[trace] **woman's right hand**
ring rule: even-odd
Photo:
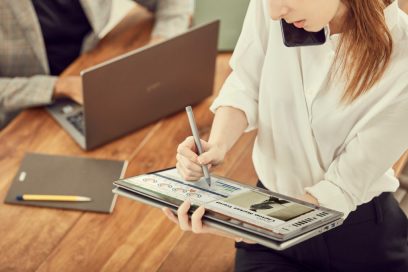
[[[197,155],[197,151],[193,136],[188,137],[178,146],[177,151],[176,159],[177,159],[176,167],[179,173],[183,179],[190,181],[195,181],[199,179],[203,176],[203,173],[201,165],[208,165],[209,171],[212,166],[218,165],[222,163],[225,157],[227,150],[222,145],[214,144],[201,140],[201,144],[203,148],[203,152],[201,155]]]

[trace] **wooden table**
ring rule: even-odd
[[[93,213],[0,204],[0,271],[175,271],[229,271],[233,269],[234,248],[231,240],[213,236],[184,233],[162,215],[161,211],[124,198],[119,198],[113,214],[109,215]],[[83,152],[66,133],[52,119],[43,109],[32,109],[20,114],[7,128],[0,132],[0,199],[4,199],[13,178],[25,153],[33,152],[126,160],[130,162],[126,176],[131,176],[158,169],[174,166],[176,147],[186,136],[190,135],[190,128],[184,112],[180,112],[93,151]],[[101,42],[95,50],[82,56],[63,73],[66,75],[78,74],[80,70],[146,44],[153,24],[153,18],[146,12],[135,9],[110,33]],[[251,156],[254,133],[250,133],[241,138],[216,173],[252,184],[256,183],[256,176],[252,166]],[[213,96],[205,100],[194,108],[199,129],[203,138],[207,138],[213,117],[208,108],[230,71],[228,65],[230,54],[220,54],[217,61],[216,77]]]

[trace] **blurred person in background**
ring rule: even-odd
[[[113,0],[25,0],[23,1],[0,1],[0,129],[6,125],[15,115],[25,108],[50,104],[57,97],[68,97],[82,104],[82,83],[79,76],[58,77],[81,53],[91,50],[97,43],[99,39],[98,35],[104,28],[110,19]],[[157,42],[181,33],[188,28],[193,7],[193,0],[135,0],[135,2],[155,14],[155,23],[151,38],[150,43]]]

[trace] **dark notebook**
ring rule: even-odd
[[[27,153],[24,158],[5,199],[5,203],[12,204],[28,205],[57,208],[81,210],[89,211],[110,213],[114,208],[116,197],[112,192],[113,187],[112,182],[123,177],[126,169],[127,161],[106,160],[86,158]],[[20,201],[15,198],[24,194],[55,195],[69,195],[90,197],[93,200],[89,202],[62,202],[40,201]]]

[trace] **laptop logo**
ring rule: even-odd
[[[160,83],[162,82],[156,82],[150,85],[148,85],[146,89],[147,93],[150,93],[154,91],[159,89],[162,84]]]

